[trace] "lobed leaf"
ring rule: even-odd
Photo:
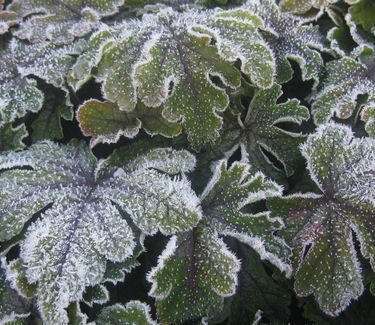
[[[278,100],[282,94],[281,86],[275,84],[272,88],[265,90],[260,90],[256,92],[248,108],[247,114],[244,120],[239,141],[244,156],[248,159],[250,164],[255,170],[259,170],[263,172],[267,175],[274,178],[280,178],[281,174],[273,165],[264,154],[263,150],[270,152],[276,159],[282,163],[286,175],[289,176],[293,174],[298,162],[300,156],[298,147],[306,137],[300,133],[285,130],[278,126],[278,123],[287,122],[299,125],[303,122],[308,120],[310,115],[308,109],[300,104],[298,100],[294,99],[289,100],[283,103],[278,103]]]
[[[236,238],[252,247],[258,253],[262,259],[268,260],[290,276],[291,269],[287,263],[288,251],[282,240],[274,236],[274,231],[280,229],[283,225],[282,221],[277,218],[270,218],[269,212],[262,212],[254,214],[241,212],[243,208],[248,205],[271,197],[280,195],[282,188],[275,183],[266,179],[262,173],[251,173],[247,164],[235,162],[229,169],[224,161],[218,164],[218,165],[211,180],[201,195],[204,218],[211,228],[215,229],[219,234]]]
[[[102,102],[95,100],[89,100],[81,105],[77,113],[77,118],[84,135],[92,137],[90,144],[93,146],[100,142],[110,143],[115,142],[123,135],[129,138],[133,138],[138,134],[140,129],[144,128],[147,133],[151,135],[160,134],[169,137],[176,136],[181,133],[181,126],[177,123],[173,123],[169,122],[162,117],[162,108],[149,108],[141,103],[137,104],[136,108],[131,111],[126,111],[120,110],[116,104],[109,102]]]
[[[347,307],[352,299],[357,299],[362,293],[363,289],[361,269],[354,246],[352,231],[359,240],[362,255],[370,260],[371,265],[374,270],[374,237],[375,195],[374,189],[375,181],[375,142],[369,138],[355,139],[350,129],[345,126],[330,123],[319,127],[317,133],[309,136],[307,141],[302,147],[302,152],[307,161],[307,166],[312,178],[321,190],[320,194],[309,193],[305,194],[295,194],[282,198],[271,198],[268,205],[274,216],[283,217],[286,225],[285,229],[281,231],[288,243],[294,247],[295,289],[298,295],[303,296],[313,294],[321,309],[326,313],[332,316],[336,316]]]
[[[37,81],[29,76],[32,75],[42,79],[49,84],[66,91],[65,84],[65,77],[74,60],[73,56],[78,54],[82,51],[83,42],[79,42],[66,47],[58,47],[45,42],[27,45],[13,38],[9,43],[5,43],[0,49],[0,54],[2,58],[0,62],[0,126],[13,121],[24,116],[29,112],[37,112],[42,108],[44,97],[42,92],[37,86]]]
[[[293,71],[288,60],[293,60],[297,62],[301,68],[303,80],[314,79],[314,86],[316,87],[319,81],[319,77],[323,66],[323,62],[320,53],[315,49],[323,49],[322,37],[317,26],[308,25],[304,19],[286,12],[282,12],[274,0],[255,1],[249,1],[243,6],[247,9],[253,12],[263,20],[264,24],[264,28],[267,32],[265,38],[274,54],[276,65],[276,81],[279,83],[284,83],[292,79]]]
[[[363,110],[362,117],[365,122],[367,122],[366,129],[371,131],[371,112],[375,106],[375,82],[372,76],[372,62],[368,66],[348,57],[344,57],[340,59],[328,62],[326,66],[326,76],[323,80],[320,91],[318,92],[312,105],[312,113],[316,124],[322,124],[327,122],[334,116],[343,119],[349,118],[353,113],[358,105],[357,100],[359,95],[366,95],[368,96],[365,102],[361,107]]]
[[[86,287],[94,286],[105,280],[115,280],[114,268],[107,269],[107,260],[120,265],[115,273],[123,273],[132,255],[139,253],[131,226],[120,213],[117,207],[124,209],[136,225],[147,233],[154,233],[159,230],[166,234],[170,234],[191,229],[200,219],[199,202],[185,178],[170,178],[166,171],[175,171],[178,165],[182,171],[195,162],[193,157],[185,151],[175,152],[169,149],[161,149],[144,154],[154,158],[149,165],[146,158],[135,157],[121,168],[109,170],[105,173],[99,172],[106,164],[98,164],[97,160],[83,143],[74,142],[63,146],[47,141],[35,144],[25,151],[10,152],[0,156],[0,168],[4,170],[1,175],[0,206],[1,206],[0,225],[1,240],[6,240],[17,234],[22,228],[25,222],[36,212],[51,205],[36,222],[29,227],[21,244],[21,259],[26,268],[27,282],[38,285],[36,295],[42,318],[46,324],[68,324],[68,316],[65,310],[70,303],[81,300]],[[171,161],[171,167],[167,167],[167,161]],[[185,164],[184,159],[192,161]],[[160,159],[169,156],[169,160]]]
[[[8,10],[4,10],[3,5],[4,7],[4,0],[0,0],[0,35],[5,34],[9,29],[11,27],[18,24],[20,20],[20,16],[16,13]]]
[[[87,34],[97,27],[102,17],[113,15],[124,2],[124,0],[108,0],[110,1],[94,0],[83,1],[77,0],[58,1],[52,0],[13,0],[8,9],[16,13],[23,18],[19,28],[14,34],[19,38],[28,40],[31,42],[49,40],[56,44],[65,44],[72,43],[74,38],[83,36]]]
[[[164,323],[182,322],[203,317],[208,319],[212,318],[222,311],[224,298],[234,295],[237,282],[237,274],[241,264],[225,245],[220,236],[231,236],[240,240],[255,249],[262,259],[267,259],[289,275],[291,271],[290,267],[287,263],[288,250],[283,241],[272,234],[282,226],[281,220],[276,218],[270,218],[268,212],[253,214],[241,212],[246,205],[280,194],[281,189],[274,183],[265,179],[263,174],[250,174],[248,165],[241,163],[234,163],[228,170],[225,162],[220,162],[215,170],[214,175],[201,196],[203,215],[201,222],[189,232],[173,236],[159,259],[158,264],[148,275],[148,279],[152,284],[150,295],[156,298],[156,302],[158,318]]]
[[[159,258],[158,265],[149,273],[148,278],[152,285],[149,295],[156,298],[156,302],[158,319],[163,323],[179,322],[204,316],[212,316],[222,308],[223,298],[234,294],[237,283],[237,273],[241,264],[234,255],[228,249],[222,240],[218,238],[217,234],[208,228],[198,227],[188,233],[172,237],[163,253]]]

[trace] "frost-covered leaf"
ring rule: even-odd
[[[358,105],[357,100],[359,95],[366,95],[368,96],[365,102],[362,106],[364,112],[362,116],[363,120],[367,122],[366,128],[371,132],[372,124],[372,113],[375,108],[375,82],[373,72],[373,61],[368,66],[348,57],[344,57],[340,59],[328,62],[326,66],[326,73],[321,86],[321,90],[318,92],[312,105],[312,113],[316,124],[321,124],[325,123],[335,116],[341,119],[346,119],[350,117]]]
[[[281,219],[275,218],[270,218],[269,212],[263,212],[255,214],[241,212],[246,205],[272,197],[277,196],[281,194],[281,187],[275,183],[266,179],[264,175],[260,172],[256,173],[248,171],[250,168],[248,164],[236,162],[228,169],[225,162],[221,162],[217,166],[211,180],[201,195],[204,218],[209,225],[219,233],[226,236],[231,236],[249,245],[258,252],[262,259],[268,260],[289,275],[291,271],[289,266],[286,262],[289,252],[283,242],[272,233],[283,226]]]
[[[222,308],[223,298],[234,294],[237,283],[237,273],[240,267],[240,262],[228,249],[222,240],[218,238],[217,234],[208,228],[199,227],[179,236],[173,236],[159,259],[158,264],[148,275],[148,280],[153,284],[149,294],[156,298],[156,302],[158,319],[163,323],[179,322],[190,319],[195,319],[202,316],[212,316]]]
[[[47,40],[51,40],[54,44],[64,44],[71,43],[75,37],[81,37],[87,34],[99,25],[100,18],[111,15],[117,12],[119,7],[124,4],[124,0],[88,0],[84,1],[78,0],[13,0],[7,9],[15,12],[24,18],[19,28],[14,34],[21,39],[26,39],[32,42]]]
[[[139,99],[148,107],[160,107],[161,116],[171,122],[181,122],[184,127],[190,141],[195,148],[214,141],[222,124],[220,113],[226,109],[229,103],[227,92],[237,88],[240,84],[240,73],[232,64],[239,59],[241,63],[241,69],[255,85],[265,89],[273,84],[275,71],[272,53],[258,30],[263,29],[262,21],[254,14],[243,8],[230,10],[203,11],[189,10],[180,13],[167,8],[157,13],[144,15],[140,21],[127,21],[113,27],[106,27],[94,34],[89,42],[86,52],[77,60],[68,77],[70,84],[77,89],[93,75],[103,83],[103,91],[106,99],[118,105],[119,110],[133,111]],[[221,81],[214,84],[213,77],[217,78]]]
[[[114,324],[121,325],[158,325],[151,317],[151,311],[150,307],[146,304],[136,300],[128,302],[125,306],[121,304],[117,304],[110,306],[104,308],[96,321],[96,324],[101,325],[110,325]]]
[[[38,220],[29,227],[21,244],[21,259],[26,268],[27,280],[31,283],[37,283],[37,299],[41,314],[46,324],[66,324],[68,320],[65,309],[72,302],[80,300],[86,287],[98,284],[103,280],[106,270],[106,260],[122,263],[132,256],[136,245],[132,230],[117,208],[118,205],[127,212],[137,226],[147,233],[152,234],[159,230],[166,234],[189,230],[196,225],[200,218],[199,201],[190,188],[189,182],[184,177],[171,179],[167,173],[169,169],[176,170],[193,169],[195,162],[194,157],[184,151],[174,151],[170,149],[158,149],[154,152],[148,152],[150,163],[145,163],[140,156],[136,156],[121,168],[110,168],[104,163],[99,163],[84,143],[73,142],[63,146],[47,141],[35,144],[25,151],[11,152],[0,156],[0,168],[4,170],[0,178],[0,239],[6,240],[17,234],[22,228],[24,223],[36,212],[52,203],[52,208],[46,210]]]
[[[359,241],[362,255],[370,260],[371,267],[375,269],[375,226],[375,141],[370,138],[355,139],[350,129],[345,126],[332,123],[318,127],[317,133],[309,136],[307,141],[302,147],[302,152],[307,161],[307,166],[312,178],[320,188],[321,193],[294,194],[283,198],[271,198],[268,205],[274,216],[283,217],[287,227],[280,232],[294,248],[295,280],[295,289],[298,295],[303,296],[313,294],[321,309],[326,313],[333,316],[337,315],[347,307],[352,299],[357,299],[362,293],[363,289],[361,269],[354,246],[353,231]]]
[[[155,108],[146,107],[143,103],[138,103],[135,109],[131,111],[120,110],[116,104],[109,102],[101,102],[93,99],[87,101],[80,106],[77,114],[77,118],[84,135],[92,137],[91,142],[91,147],[100,142],[104,142],[108,143],[115,142],[123,135],[129,138],[134,138],[142,127],[149,134],[153,135],[160,134],[168,137],[177,136],[181,131],[181,126],[177,123],[171,123],[164,119],[161,114],[162,108],[159,107]]]
[[[280,85],[275,85],[269,89],[261,90],[256,91],[243,119],[239,117],[236,119],[227,119],[220,137],[218,141],[203,154],[207,164],[224,157],[230,157],[240,146],[242,158],[248,161],[253,171],[262,171],[264,174],[281,183],[285,182],[285,176],[291,176],[298,165],[298,160],[302,159],[298,147],[306,138],[306,136],[295,131],[287,131],[279,124],[285,122],[298,126],[303,122],[309,119],[309,110],[300,104],[298,100],[292,99],[285,102],[277,102],[282,93]],[[277,161],[281,163],[284,170],[279,170],[265,153],[272,155]]]
[[[4,0],[0,0],[0,35],[1,35],[7,32],[11,26],[18,24],[21,18],[17,13],[8,10],[4,10],[3,6],[4,4]]]
[[[238,8],[222,12],[218,11],[214,16],[214,22],[212,23],[214,30],[214,36],[220,56],[225,60],[233,62],[239,59],[241,62],[241,69],[257,87],[264,88],[270,87],[274,83],[275,65],[274,58],[271,51],[258,30],[264,29],[263,21],[257,16],[243,8]],[[206,32],[211,35],[210,31],[201,26],[192,28],[196,31]]]
[[[300,155],[298,147],[307,137],[299,133],[284,130],[276,124],[278,123],[287,122],[299,125],[304,121],[309,120],[309,110],[304,106],[300,105],[299,100],[293,99],[283,103],[278,103],[278,99],[282,93],[281,88],[278,84],[269,89],[256,92],[249,106],[240,134],[238,142],[242,148],[244,156],[248,159],[250,164],[254,170],[260,170],[270,177],[279,178],[284,173],[276,169],[263,152],[263,149],[271,153],[277,160],[281,162],[285,170],[285,174],[288,176],[292,175],[297,164]]]
[[[223,62],[217,53],[215,47],[210,45],[211,36],[190,32],[191,26],[200,20],[207,20],[206,16],[201,15],[197,12],[189,12],[185,14],[179,14],[171,10],[165,10],[156,15],[148,15],[144,17],[141,23],[126,23],[123,27],[127,32],[104,53],[98,68],[98,78],[104,80],[103,87],[105,97],[118,104],[121,110],[131,110],[135,108],[138,96],[146,106],[153,107],[163,105],[162,115],[171,122],[181,121],[191,141],[197,148],[206,142],[213,141],[217,136],[217,131],[221,126],[221,119],[217,114],[228,106],[229,100],[225,91],[217,86],[210,80],[209,75],[218,75],[228,87],[236,88],[239,84],[239,73],[231,64]]]
[[[82,49],[83,43],[79,42],[66,47],[59,47],[43,42],[29,45],[25,44],[18,40],[14,39],[0,47],[0,125],[2,125],[7,122],[11,122],[18,118],[25,116],[27,112],[37,112],[42,108],[44,97],[42,91],[37,88],[37,83],[35,79],[31,78],[31,75],[38,77],[57,88],[65,89],[65,77],[69,69],[75,60],[72,55],[76,55],[80,53]]]
[[[276,218],[270,218],[268,212],[253,214],[240,212],[246,205],[280,194],[281,190],[276,184],[265,179],[261,173],[248,174],[248,165],[241,163],[234,163],[228,170],[225,162],[219,163],[212,179],[201,196],[203,213],[203,217],[199,226],[187,233],[172,237],[167,247],[159,259],[158,266],[151,271],[148,278],[152,285],[150,295],[156,298],[158,318],[165,323],[180,322],[204,317],[211,318],[219,313],[223,307],[223,298],[234,294],[240,265],[237,259],[224,244],[220,236],[232,236],[254,248],[260,255],[262,259],[269,260],[289,275],[291,271],[289,266],[286,262],[288,251],[282,240],[276,238],[272,233],[283,225],[281,220]]]
[[[98,65],[101,60],[103,53],[107,46],[111,44],[121,33],[121,28],[116,28],[116,25],[110,28],[106,25],[92,35],[82,54],[79,56],[69,72],[67,78],[69,84],[75,91],[79,90],[94,74],[93,69]]]
[[[296,61],[300,66],[302,73],[302,80],[314,79],[315,87],[318,83],[320,74],[323,64],[322,58],[316,49],[323,49],[322,38],[317,25],[316,27],[306,23],[303,19],[289,13],[281,11],[274,0],[251,0],[246,3],[245,7],[260,17],[264,22],[265,29],[269,33],[265,37],[270,47],[274,53],[277,69],[277,74],[276,78],[277,82],[282,83],[289,81],[292,77],[293,71],[288,59]]]
[[[0,270],[0,323],[3,324],[20,324],[18,325],[24,324],[24,319],[28,317],[30,313],[31,306],[30,302],[26,299],[19,296],[15,290],[11,287],[9,282],[6,278],[6,272],[5,265],[6,261],[2,260]]]
[[[3,151],[20,149],[24,147],[23,139],[27,137],[28,134],[26,128],[24,124],[20,124],[19,126],[15,127],[13,127],[11,123],[8,123],[0,127],[0,152]]]

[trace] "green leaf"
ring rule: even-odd
[[[264,26],[262,20],[253,13],[243,8],[237,8],[232,10],[222,11],[218,11],[214,16],[214,33],[200,26],[192,29],[198,31],[205,32],[209,35],[213,35],[216,41],[220,56],[225,60],[233,62],[239,59],[241,62],[241,71],[249,77],[252,83],[261,88],[268,88],[274,83],[275,65],[274,58],[271,51],[258,30],[263,30]]]
[[[241,270],[239,274],[239,284],[238,289],[231,303],[231,311],[228,323],[232,325],[243,324],[251,324],[255,317],[258,310],[262,310],[262,315],[273,324],[287,324],[290,316],[289,306],[291,302],[291,296],[285,288],[274,280],[267,272],[258,255],[254,250],[250,249],[242,244],[238,244],[236,250],[241,258]]]
[[[308,25],[304,19],[286,12],[282,12],[274,0],[256,0],[254,1],[248,1],[244,7],[253,12],[264,21],[264,28],[268,33],[264,36],[274,54],[277,70],[276,79],[278,83],[284,83],[292,79],[293,71],[288,59],[296,61],[300,66],[302,73],[302,80],[314,79],[314,86],[317,86],[323,63],[321,56],[315,49],[323,49],[322,37],[317,26]]]
[[[132,33],[126,34],[104,54],[98,69],[98,77],[104,79],[103,89],[107,99],[117,102],[121,110],[127,110],[134,109],[137,101],[137,95],[147,106],[156,107],[163,104],[163,117],[172,122],[181,121],[184,126],[190,140],[196,148],[203,144],[214,140],[217,136],[217,131],[221,126],[221,118],[216,114],[226,109],[229,103],[228,97],[223,89],[219,88],[209,79],[209,75],[218,75],[228,87],[236,88],[239,84],[239,72],[229,64],[222,61],[216,51],[215,47],[209,45],[211,36],[189,32],[190,25],[197,24],[197,13],[187,13],[183,16],[170,10],[165,10],[154,16],[146,16]],[[159,26],[161,32],[155,33],[155,24]],[[131,30],[133,26],[128,24],[123,27]],[[141,52],[145,53],[139,58]],[[201,20],[208,17],[202,16]]]
[[[68,145],[61,146],[48,141],[35,144],[25,151],[10,152],[0,156],[0,169],[10,169],[2,172],[0,179],[0,204],[1,208],[0,221],[0,241],[8,239],[17,234],[22,228],[24,223],[36,212],[52,204],[51,208],[47,209],[38,220],[29,227],[21,244],[20,258],[25,266],[28,283],[37,284],[37,300],[43,320],[47,324],[67,324],[68,317],[64,309],[72,302],[79,301],[86,287],[101,283],[105,276],[107,260],[120,263],[132,256],[136,245],[133,231],[112,202],[127,212],[135,224],[146,233],[153,234],[159,230],[166,234],[190,230],[200,219],[199,201],[190,188],[189,182],[183,177],[171,179],[167,170],[180,171],[193,169],[195,159],[185,151],[174,151],[170,149],[158,149],[154,152],[146,152],[147,159],[136,156],[121,168],[110,168],[103,162],[98,163],[84,143],[73,142]]]
[[[21,42],[14,38],[9,42],[0,47],[0,54],[1,58],[0,65],[0,126],[14,121],[18,118],[25,116],[28,112],[37,112],[42,108],[44,97],[42,91],[38,89],[36,80],[30,77],[32,75],[42,79],[48,83],[67,92],[65,85],[65,77],[74,60],[72,55],[76,55],[80,53],[84,43],[80,42],[64,47],[58,47],[44,42],[28,45]]]
[[[24,18],[20,25],[19,29],[14,33],[18,38],[25,39],[34,42],[49,40],[56,44],[65,44],[73,42],[74,38],[86,35],[99,25],[100,18],[112,15],[117,12],[119,7],[124,4],[124,0],[109,0],[105,1],[97,0],[90,0],[86,1],[76,0],[61,1],[49,0],[13,0],[7,9],[15,12]]]
[[[234,255],[228,249],[222,240],[218,238],[217,234],[208,228],[199,227],[187,233],[178,236],[173,236],[168,243],[166,248],[159,258],[158,265],[149,273],[148,278],[152,285],[149,295],[156,298],[157,314],[160,321],[167,324],[205,316],[212,316],[222,308],[223,298],[234,294],[237,283],[237,273],[241,264]]]
[[[375,4],[373,1],[369,0],[361,0],[349,8],[349,12],[355,22],[363,27],[366,31],[371,32],[372,29],[375,25]]]
[[[263,90],[256,92],[250,104],[246,115],[238,142],[243,150],[243,155],[248,159],[250,164],[255,170],[259,170],[263,172],[268,176],[278,179],[285,173],[278,171],[263,153],[262,149],[268,151],[278,159],[282,164],[284,168],[286,176],[291,176],[298,165],[298,161],[300,157],[298,146],[307,138],[300,133],[284,130],[276,124],[278,123],[287,122],[299,125],[304,121],[308,120],[310,115],[308,109],[300,104],[298,100],[294,99],[289,100],[283,103],[278,103],[278,98],[282,95],[281,86],[275,85],[271,89]]]
[[[133,111],[128,111],[120,110],[116,104],[109,102],[101,102],[93,99],[87,101],[81,105],[77,113],[77,118],[84,135],[92,137],[91,142],[91,147],[100,142],[110,143],[115,142],[123,135],[129,138],[135,137],[139,132],[140,128],[144,128],[147,133],[151,135],[160,134],[169,137],[176,136],[181,133],[181,125],[169,122],[162,117],[162,108],[151,108],[147,107],[140,102]]]
[[[151,318],[151,311],[150,307],[146,304],[136,300],[128,302],[125,306],[121,304],[117,304],[110,306],[104,308],[96,321],[96,324],[101,325],[113,325],[111,324],[126,325],[130,324],[135,325],[154,325],[158,324]]]
[[[375,193],[373,189],[375,185],[375,143],[373,139],[367,138],[354,138],[351,130],[346,126],[330,123],[319,127],[317,133],[309,136],[307,141],[302,147],[302,152],[307,161],[307,167],[312,178],[321,190],[321,194],[308,193],[304,194],[298,193],[282,198],[270,198],[268,206],[273,215],[284,219],[286,228],[280,232],[294,249],[295,285],[295,291],[300,296],[307,296],[313,294],[321,309],[329,315],[336,316],[347,307],[352,299],[357,299],[363,292],[361,269],[354,246],[352,231],[359,241],[362,255],[370,259],[371,267],[375,269],[375,238],[374,234],[375,212]]]
[[[4,0],[0,0],[0,35],[4,34],[8,32],[9,28],[19,23],[21,17],[16,13],[8,10],[3,10]]]
[[[372,125],[371,113],[375,106],[375,82],[372,73],[372,63],[367,66],[358,62],[350,57],[345,57],[340,59],[329,62],[326,66],[326,74],[321,86],[320,91],[316,94],[315,99],[312,105],[312,113],[314,117],[314,122],[319,125],[325,123],[335,116],[341,119],[348,119],[353,113],[357,106],[357,99],[359,95],[369,95],[362,107],[364,112],[362,116],[363,120],[367,122],[366,129],[371,131]]]
[[[274,236],[274,231],[280,229],[283,225],[282,221],[278,218],[270,218],[270,214],[268,211],[254,214],[241,212],[247,205],[275,196],[281,195],[281,187],[269,180],[260,172],[255,173],[250,171],[250,166],[244,163],[234,162],[229,169],[225,162],[221,161],[217,166],[211,180],[201,195],[203,212],[204,214],[203,220],[207,222],[211,228],[216,230],[220,234],[233,237],[247,244],[257,251],[262,259],[268,260],[290,276],[291,271],[290,267],[287,263],[287,259],[289,252],[281,239]]]
[[[267,259],[289,275],[292,271],[287,263],[289,252],[282,239],[274,237],[274,232],[282,227],[281,219],[269,217],[269,212],[264,212],[253,214],[242,212],[243,208],[249,204],[260,201],[268,197],[280,195],[281,189],[274,183],[265,179],[261,173],[250,174],[248,165],[241,163],[234,163],[228,170],[226,163],[222,161],[218,165],[210,182],[201,196],[203,217],[199,225],[189,232],[172,237],[159,259],[158,264],[148,275],[148,279],[152,284],[150,295],[156,298],[156,302],[158,318],[164,323],[171,323],[197,319],[201,317],[212,318],[222,311],[224,298],[234,295],[237,282],[237,274],[241,265],[238,260],[225,245],[220,236],[231,236],[249,245],[257,251],[262,259]]]
[[[118,37],[121,31],[115,26],[110,28],[105,26],[99,30],[92,35],[82,54],[79,56],[69,72],[67,76],[67,80],[70,86],[76,91],[80,89],[88,80],[92,78],[93,74],[93,68],[98,66],[101,59],[106,46],[110,45],[112,41],[115,41],[114,37]]]
[[[3,324],[13,325],[20,324],[18,325],[24,324],[24,319],[28,317],[30,313],[31,306],[30,302],[23,298],[19,296],[15,290],[11,287],[6,277],[6,270],[5,266],[6,262],[2,258],[1,262],[0,273],[0,323]]]
[[[28,134],[26,128],[24,124],[21,124],[16,127],[13,127],[10,123],[8,124],[3,125],[5,126],[0,127],[0,152],[2,151],[22,149],[25,145],[22,140],[28,136]]]

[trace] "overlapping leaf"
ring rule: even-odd
[[[329,62],[326,66],[326,73],[325,78],[322,83],[321,90],[318,92],[312,105],[312,111],[314,118],[315,124],[322,124],[328,121],[334,116],[343,119],[349,118],[355,110],[358,104],[357,101],[359,95],[368,95],[367,100],[362,106],[363,111],[368,113],[363,113],[362,117],[367,123],[366,127],[370,134],[373,134],[372,125],[371,112],[375,109],[375,82],[373,74],[373,62],[367,66],[358,62],[354,59],[347,57]]]
[[[161,107],[161,115],[170,122],[181,122],[184,127],[193,146],[197,148],[216,139],[222,123],[219,113],[227,108],[229,101],[226,90],[235,89],[240,85],[240,72],[231,64],[237,60],[241,60],[241,70],[248,75],[252,82],[262,88],[269,87],[273,84],[274,70],[274,61],[271,52],[258,30],[263,28],[262,21],[248,10],[242,8],[226,11],[211,11],[201,12],[194,10],[179,13],[169,9],[165,9],[154,15],[146,15],[139,21],[129,21],[111,28],[106,27],[94,35],[89,43],[87,51],[78,59],[69,76],[70,84],[77,89],[93,74],[103,83],[103,91],[106,99],[117,104],[120,110],[130,111],[135,109],[139,98],[147,107]],[[221,87],[214,83],[212,77],[220,78]],[[97,71],[93,70],[97,66]]]
[[[64,310],[71,302],[81,300],[85,287],[96,285],[102,281],[106,270],[106,260],[114,262],[125,262],[133,253],[135,246],[134,235],[129,225],[112,202],[114,202],[129,214],[135,224],[146,234],[153,234],[159,230],[166,234],[187,230],[196,225],[200,217],[199,201],[184,178],[172,179],[167,175],[191,170],[194,166],[194,157],[184,151],[175,152],[169,149],[157,149],[141,156],[135,156],[122,168],[110,168],[108,164],[99,163],[83,143],[73,143],[63,146],[46,141],[34,145],[27,150],[18,152],[11,152],[0,156],[0,169],[10,169],[1,173],[0,207],[0,239],[6,240],[17,234],[22,228],[26,220],[39,210],[53,204],[39,219],[29,227],[21,244],[21,258],[26,267],[27,281],[38,284],[37,298],[41,313],[46,324],[67,323],[68,319]]]
[[[293,71],[288,59],[296,61],[300,66],[302,73],[302,79],[305,80],[313,79],[315,86],[318,84],[319,78],[323,63],[321,56],[315,49],[323,49],[322,38],[317,26],[313,26],[308,24],[301,18],[286,12],[282,12],[276,4],[274,0],[257,0],[247,2],[245,7],[260,17],[264,21],[264,25],[269,34],[265,37],[274,54],[277,67],[277,82],[282,83],[289,81],[292,77]]]
[[[361,271],[354,246],[353,231],[359,241],[362,255],[369,259],[373,269],[375,268],[375,253],[374,249],[375,237],[374,229],[375,217],[375,141],[370,138],[355,139],[350,129],[345,126],[332,123],[319,127],[316,134],[311,135],[302,147],[302,152],[307,161],[307,166],[312,178],[320,188],[321,193],[296,194],[282,198],[270,198],[269,207],[275,216],[283,217],[287,227],[282,232],[289,243],[294,246],[295,280],[295,289],[298,295],[303,296],[313,294],[321,309],[326,313],[333,316],[337,315],[349,305],[351,300],[359,297],[363,290]]]
[[[168,324],[174,322],[179,322],[190,319],[194,319],[204,316],[212,316],[222,308],[223,298],[234,294],[237,283],[237,273],[240,267],[240,262],[228,249],[216,233],[207,228],[199,227],[179,237],[173,236],[170,240],[165,250],[159,258],[158,265],[147,277],[153,284],[149,294],[156,298],[158,318],[161,322]]]
[[[124,135],[129,138],[134,138],[142,127],[147,133],[152,135],[161,134],[168,137],[176,136],[181,133],[181,125],[169,122],[162,117],[161,108],[151,108],[145,107],[142,103],[138,103],[135,109],[131,111],[120,110],[116,104],[109,102],[102,102],[95,100],[89,100],[82,104],[78,110],[77,117],[84,135],[91,136],[91,147],[100,142],[117,142],[120,136]]]
[[[38,89],[36,80],[30,77],[32,75],[37,76],[55,87],[65,89],[65,77],[74,60],[72,55],[76,55],[80,53],[82,49],[83,43],[79,42],[66,47],[58,47],[44,42],[28,45],[21,42],[13,38],[9,43],[4,43],[0,50],[1,59],[0,64],[0,126],[7,122],[11,122],[18,118],[25,116],[27,112],[38,112],[42,107],[44,97],[42,91]]]
[[[241,146],[243,150],[243,155],[247,157],[252,167],[256,170],[260,170],[270,177],[278,179],[284,173],[276,169],[262,151],[265,150],[269,152],[273,155],[282,163],[287,176],[292,175],[297,164],[300,155],[298,147],[306,137],[300,133],[286,131],[277,125],[278,123],[289,122],[298,125],[309,119],[309,112],[307,108],[299,104],[299,100],[293,99],[283,103],[277,103],[278,99],[282,94],[280,85],[275,85],[271,89],[263,90],[256,92],[250,104],[245,118],[242,127],[238,142]]]
[[[3,6],[4,4],[4,0],[0,0],[0,35],[1,35],[7,32],[11,26],[16,25],[20,20],[20,16],[16,13],[8,10],[4,10]]]
[[[242,208],[248,204],[273,196],[280,194],[280,188],[274,183],[266,180],[261,173],[249,175],[247,164],[235,163],[228,169],[223,161],[218,166],[211,181],[202,195],[203,218],[200,224],[190,232],[172,237],[165,250],[159,259],[158,266],[151,271],[148,278],[152,285],[150,295],[156,298],[158,318],[165,323],[177,322],[202,317],[212,317],[223,308],[223,298],[234,294],[237,283],[237,276],[240,266],[240,262],[226,246],[219,235],[226,235],[234,237],[254,248],[260,255],[262,259],[267,259],[289,274],[291,268],[286,264],[287,250],[282,241],[273,236],[273,232],[282,226],[281,220],[270,218],[268,212],[253,214],[241,212]]]
[[[56,44],[64,44],[71,43],[75,37],[82,37],[97,27],[101,17],[109,16],[117,12],[119,7],[124,4],[124,0],[90,0],[86,1],[76,0],[14,0],[7,8],[25,19],[20,24],[19,29],[14,33],[17,37],[31,41],[31,42],[49,40]]]
[[[158,325],[151,317],[151,311],[150,307],[146,304],[136,300],[128,302],[125,306],[121,304],[117,304],[110,306],[104,308],[96,321],[96,324],[101,325],[112,325],[110,324],[126,325],[130,324],[135,325]]]

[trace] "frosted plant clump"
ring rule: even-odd
[[[257,324],[294,324],[296,320],[316,324],[366,324],[374,322],[375,286],[375,60],[375,1],[367,0],[0,0],[0,323],[8,325],[56,325]]]
[[[352,231],[354,232],[360,243],[362,255],[370,260],[371,266],[375,269],[374,259],[375,237],[374,229],[375,215],[375,143],[371,138],[355,139],[350,128],[331,123],[318,128],[318,132],[310,136],[305,144],[301,148],[307,164],[311,177],[321,190],[321,194],[309,193],[299,193],[281,198],[270,199],[268,206],[271,210],[273,215],[284,219],[287,228],[282,231],[290,244],[294,245],[295,289],[300,296],[314,295],[321,308],[328,314],[333,316],[337,315],[350,304],[351,299],[357,299],[364,290],[360,266],[354,246]]]

